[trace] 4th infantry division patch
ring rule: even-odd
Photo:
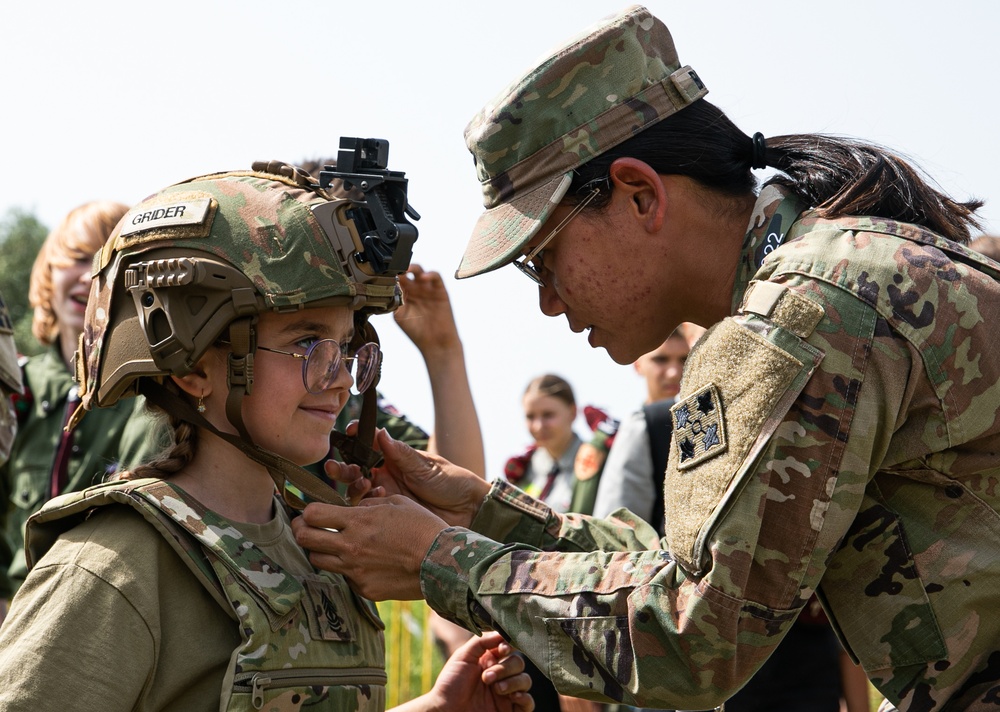
[[[683,471],[724,452],[726,448],[726,440],[722,401],[715,385],[710,383],[672,407],[671,412],[674,423],[674,432],[673,436],[676,448],[678,470]]]

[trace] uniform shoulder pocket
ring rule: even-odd
[[[751,314],[739,320],[728,318],[711,329],[688,359],[680,399],[671,409],[674,431],[665,482],[665,528],[670,550],[680,565],[694,575],[702,575],[708,560],[703,547],[713,525],[745,481],[756,459],[824,356],[819,350],[805,342],[803,335]]]

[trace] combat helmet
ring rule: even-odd
[[[268,467],[280,489],[286,480],[318,500],[329,494],[312,489],[314,478],[299,483],[304,470],[253,445],[241,419],[242,398],[252,391],[257,317],[264,311],[295,311],[306,307],[348,306],[355,311],[355,346],[378,338],[366,317],[395,310],[402,301],[397,278],[408,266],[416,229],[402,216],[407,210],[403,175],[361,163],[343,171],[324,171],[319,182],[293,166],[278,162],[256,162],[250,170],[203,175],[171,186],[143,200],[125,215],[93,262],[90,299],[75,365],[83,402],[75,420],[89,409],[108,406],[140,393],[184,419],[211,430]],[[230,343],[226,413],[241,437],[220,433],[183,400],[160,386],[166,376],[189,374],[206,350],[220,340]],[[353,458],[365,467],[375,463],[369,446],[374,432],[375,399],[374,384],[365,395],[360,446]],[[328,188],[335,177],[368,191],[362,200],[335,198]],[[349,460],[353,455],[342,435],[333,442]],[[363,157],[365,140],[342,139],[359,143],[354,147]],[[390,174],[389,193],[378,175]],[[371,176],[355,170],[375,170]],[[337,163],[346,160],[342,149]]]

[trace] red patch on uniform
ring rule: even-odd
[[[574,465],[574,472],[577,479],[581,481],[586,481],[595,476],[600,470],[606,457],[606,453],[602,452],[589,443],[584,443],[579,448],[576,455]]]

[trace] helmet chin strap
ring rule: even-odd
[[[226,417],[246,442],[255,445],[243,421],[242,414],[242,399],[251,393],[253,382],[254,351],[256,347],[256,335],[253,329],[253,318],[245,317],[231,322],[229,328],[230,352],[228,356],[227,375],[229,390],[226,402]]]
[[[377,387],[381,373],[381,359],[372,385],[362,394],[362,407],[356,435],[352,437],[335,430],[331,432],[330,439],[331,446],[336,447],[345,462],[359,466],[364,476],[369,477],[372,468],[381,465],[383,459],[382,454],[373,449],[377,417]],[[379,344],[378,334],[365,316],[358,315],[355,319],[355,337],[352,343],[359,345],[368,342]]]

